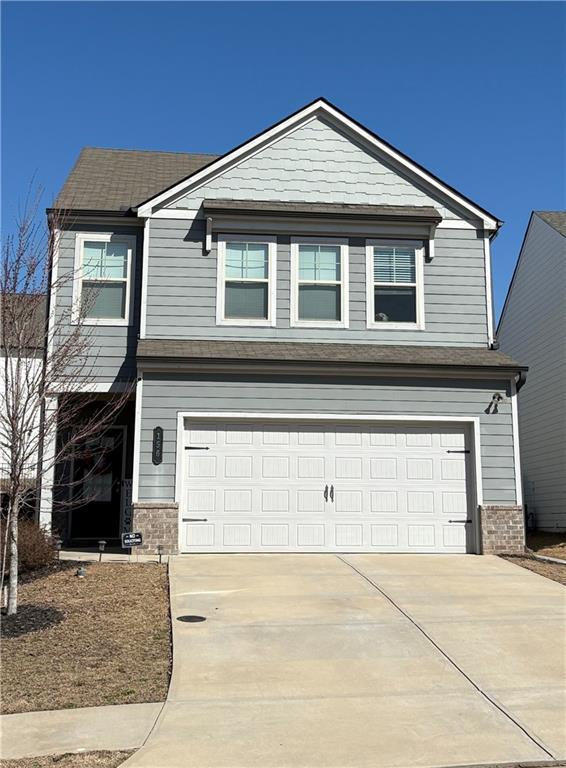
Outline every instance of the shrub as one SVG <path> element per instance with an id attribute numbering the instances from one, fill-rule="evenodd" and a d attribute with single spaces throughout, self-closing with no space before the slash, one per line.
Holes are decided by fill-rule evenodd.
<path id="1" fill-rule="evenodd" d="M 57 558 L 57 550 L 54 538 L 38 526 L 34 521 L 26 519 L 19 519 L 18 550 L 19 572 L 23 573 L 35 570 L 52 564 Z M 5 538 L 5 520 L 3 516 L 0 528 L 2 547 L 3 551 Z M 8 571 L 10 558 L 8 550 L 6 569 Z"/>

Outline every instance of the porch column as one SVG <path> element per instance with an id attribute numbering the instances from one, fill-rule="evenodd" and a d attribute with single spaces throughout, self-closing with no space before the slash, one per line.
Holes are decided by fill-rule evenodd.
<path id="1" fill-rule="evenodd" d="M 41 458 L 41 481 L 39 507 L 39 526 L 49 533 L 52 533 L 52 520 L 54 476 L 55 470 L 54 461 L 56 449 L 56 442 L 57 432 L 53 417 L 57 409 L 58 396 L 51 396 L 46 399 L 44 423 L 51 425 L 51 430 L 44 435 L 43 450 L 43 454 Z"/>

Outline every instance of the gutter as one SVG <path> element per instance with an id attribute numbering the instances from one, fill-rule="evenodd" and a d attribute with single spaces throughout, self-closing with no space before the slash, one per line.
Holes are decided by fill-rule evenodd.
<path id="1" fill-rule="evenodd" d="M 118 210 L 85 209 L 61 208 L 51 207 L 53 208 L 46 208 L 46 213 L 48 217 L 55 215 L 65 218 L 69 216 L 95 216 L 99 218 L 138 218 L 136 213 L 130 208 L 126 208 Z"/>

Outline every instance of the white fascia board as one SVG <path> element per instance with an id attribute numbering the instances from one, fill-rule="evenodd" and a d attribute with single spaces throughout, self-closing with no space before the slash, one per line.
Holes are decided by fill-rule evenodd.
<path id="1" fill-rule="evenodd" d="M 479 228 L 483 229 L 483 223 L 480 221 L 475 222 L 462 219 L 444 219 L 436 225 L 436 229 L 445 229 L 468 230 L 476 230 Z"/>
<path id="2" fill-rule="evenodd" d="M 142 416 L 143 394 L 143 376 L 140 374 L 136 387 L 136 392 L 134 426 L 134 441 L 133 464 L 132 489 L 132 503 L 136 503 L 139 499 L 139 483 L 140 473 L 141 451 L 141 436 Z"/>
<path id="3" fill-rule="evenodd" d="M 140 308 L 140 338 L 143 339 L 146 337 L 147 313 L 147 300 L 148 282 L 149 260 L 150 221 L 149 217 L 145 219 L 144 226 L 142 254 L 141 276 L 142 278 Z"/>
<path id="4" fill-rule="evenodd" d="M 480 219 L 486 229 L 497 229 L 498 222 L 427 172 L 389 145 L 321 99 L 317 100 L 303 109 L 252 139 L 171 188 L 161 193 L 138 208 L 138 216 L 151 216 L 153 208 L 188 191 L 196 188 L 214 175 L 224 171 L 238 161 L 267 143 L 279 139 L 313 117 L 324 117 L 329 119 L 340 127 L 345 128 L 358 138 L 413 174 L 462 208 L 470 212 L 474 218 Z"/>
<path id="5" fill-rule="evenodd" d="M 56 381 L 52 383 L 49 390 L 49 394 L 53 396 L 57 396 L 57 394 L 71 393 L 75 394 L 86 393 L 114 393 L 125 392 L 130 385 L 125 382 L 108 381 L 96 382 L 86 382 L 82 383 L 75 380 L 70 383 L 66 383 L 63 381 Z"/>
<path id="6" fill-rule="evenodd" d="M 193 220 L 198 217 L 202 218 L 202 213 L 197 209 L 160 209 L 150 214 L 142 214 L 140 209 L 139 215 L 159 219 L 166 219 Z"/>
<path id="7" fill-rule="evenodd" d="M 484 237 L 484 266 L 485 276 L 486 298 L 487 325 L 488 337 L 488 344 L 491 346 L 494 340 L 494 324 L 493 301 L 492 278 L 491 256 L 490 247 L 490 237 Z"/>

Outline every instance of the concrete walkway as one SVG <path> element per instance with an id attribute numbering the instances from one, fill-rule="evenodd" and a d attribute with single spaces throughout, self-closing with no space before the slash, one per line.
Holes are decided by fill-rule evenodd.
<path id="1" fill-rule="evenodd" d="M 132 768 L 403 768 L 410 766 L 444 766 L 553 760 L 566 755 L 564 622 L 566 591 L 559 585 L 498 558 L 465 556 L 204 555 L 173 558 L 170 566 L 174 633 L 174 671 L 168 700 L 146 745 L 123 765 Z M 205 622 L 179 621 L 182 616 L 203 616 Z"/>
<path id="2" fill-rule="evenodd" d="M 135 704 L 58 710 L 6 715 L 0 717 L 0 758 L 12 759 L 98 750 L 127 750 L 139 748 L 146 740 L 162 708 L 164 703 Z"/>

